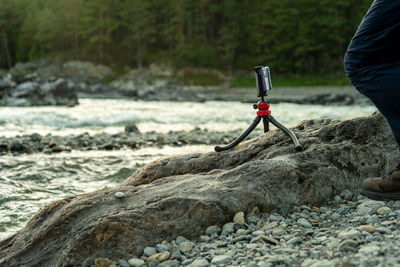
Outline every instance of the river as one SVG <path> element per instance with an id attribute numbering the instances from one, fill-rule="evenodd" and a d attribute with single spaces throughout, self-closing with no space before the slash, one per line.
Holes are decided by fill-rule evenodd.
<path id="1" fill-rule="evenodd" d="M 133 174 L 135 170 L 152 160 L 167 156 L 193 152 L 208 152 L 213 150 L 213 146 L 201 145 L 191 145 L 182 147 L 144 148 L 136 150 L 96 151 L 74 151 L 48 155 L 42 153 L 24 154 L 13 156 L 9 154 L 0 157 L 0 239 L 7 237 L 22 228 L 25 224 L 39 209 L 55 200 L 72 195 L 114 186 Z M 60 135 L 80 134 L 86 132 L 91 134 L 106 132 L 111 134 L 123 131 L 125 125 L 135 123 L 141 132 L 155 131 L 165 133 L 171 130 L 191 130 L 197 127 L 211 131 L 226 131 L 247 128 L 256 116 L 251 104 L 236 102 L 219 102 L 215 101 L 202 103 L 184 102 L 145 102 L 124 100 L 94 99 L 80 99 L 80 105 L 73 107 L 0 107 L 0 136 L 15 137 L 32 133 Z M 346 119 L 368 115 L 375 111 L 374 106 L 331 106 L 279 103 L 271 106 L 273 117 L 290 128 L 303 120 L 321 118 Z"/>

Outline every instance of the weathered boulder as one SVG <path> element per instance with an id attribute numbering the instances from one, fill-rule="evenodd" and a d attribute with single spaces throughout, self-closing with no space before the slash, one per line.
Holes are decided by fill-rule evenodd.
<path id="1" fill-rule="evenodd" d="M 155 245 L 166 239 L 173 239 L 180 235 L 191 239 L 203 233 L 208 225 L 221 225 L 231 220 L 236 213 L 257 207 L 261 212 L 269 211 L 281 204 L 297 203 L 318 205 L 346 189 L 357 188 L 365 177 L 388 173 L 397 163 L 399 156 L 397 146 L 382 115 L 376 114 L 347 121 L 321 120 L 309 120 L 303 122 L 293 129 L 305 149 L 301 152 L 295 152 L 291 140 L 280 131 L 273 131 L 241 144 L 233 150 L 220 153 L 192 154 L 157 160 L 142 168 L 118 187 L 72 197 L 55 202 L 38 212 L 21 231 L 0 243 L 0 266 L 61 266 L 92 265 L 97 257 L 117 259 L 129 253 L 140 254 L 145 247 Z M 124 197 L 116 199 L 115 192 L 122 192 Z"/>
<path id="2" fill-rule="evenodd" d="M 56 105 L 74 106 L 74 105 L 78 104 L 77 91 L 77 85 L 73 82 L 69 80 L 50 78 L 46 79 L 40 78 L 34 75 L 26 76 L 19 79 L 18 83 L 15 83 L 12 79 L 10 75 L 4 77 L 0 77 L 0 105 L 7 106 L 33 106 Z"/>
<path id="3" fill-rule="evenodd" d="M 58 59 L 42 59 L 37 61 L 22 63 L 18 63 L 9 71 L 12 75 L 18 78 L 28 76 L 26 75 L 34 74 L 40 77 L 48 78 L 49 77 L 54 77 L 70 79 L 76 81 L 91 82 L 104 82 L 104 80 L 108 79 L 114 75 L 113 71 L 107 66 L 84 61 L 69 61 L 65 63 Z"/>

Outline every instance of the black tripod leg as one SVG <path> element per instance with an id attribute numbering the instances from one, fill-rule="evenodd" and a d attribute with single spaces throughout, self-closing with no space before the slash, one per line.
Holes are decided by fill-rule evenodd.
<path id="1" fill-rule="evenodd" d="M 264 133 L 268 132 L 269 130 L 269 121 L 267 116 L 263 116 Z"/>
<path id="2" fill-rule="evenodd" d="M 222 146 L 217 146 L 213 149 L 217 152 L 220 152 L 224 150 L 227 150 L 232 148 L 238 144 L 250 134 L 256 127 L 259 123 L 261 119 L 261 117 L 257 116 L 247 130 L 242 133 L 238 138 L 229 144 L 225 146 L 221 147 Z"/>
<path id="3" fill-rule="evenodd" d="M 284 126 L 278 122 L 270 115 L 268 115 L 269 119 L 270 122 L 278 128 L 284 132 L 288 135 L 290 136 L 293 141 L 294 142 L 296 151 L 301 151 L 302 149 L 302 148 L 297 139 L 297 138 L 292 131 L 288 129 Z"/>

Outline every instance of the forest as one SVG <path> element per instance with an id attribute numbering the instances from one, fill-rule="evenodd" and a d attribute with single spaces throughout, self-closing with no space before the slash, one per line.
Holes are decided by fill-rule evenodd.
<path id="1" fill-rule="evenodd" d="M 0 68 L 9 68 L 17 62 L 25 62 L 45 58 L 78 59 L 101 63 L 117 68 L 123 66 L 134 68 L 140 68 L 152 63 L 168 63 L 178 67 L 186 66 L 219 69 L 230 73 L 261 64 L 267 64 L 278 73 L 306 75 L 314 74 L 323 75 L 343 72 L 343 56 L 348 44 L 363 16 L 371 3 L 371 0 L 267 0 L 263 1 L 245 0 L 116 0 L 0 0 Z"/>

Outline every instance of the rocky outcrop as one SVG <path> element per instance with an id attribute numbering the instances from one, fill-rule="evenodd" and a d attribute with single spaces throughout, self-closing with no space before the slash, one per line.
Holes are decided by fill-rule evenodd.
<path id="1" fill-rule="evenodd" d="M 69 80 L 52 78 L 45 79 L 34 76 L 27 76 L 15 83 L 9 75 L 0 78 L 0 105 L 5 106 L 37 106 L 56 105 L 73 106 L 79 103 L 78 101 L 75 83 Z"/>
<path id="2" fill-rule="evenodd" d="M 92 265 L 97 256 L 117 259 L 131 253 L 140 254 L 144 247 L 175 238 L 179 234 L 193 239 L 211 225 L 221 225 L 231 220 L 236 212 L 249 210 L 256 207 L 263 212 L 267 212 L 278 206 L 292 203 L 317 205 L 346 189 L 357 188 L 365 177 L 388 173 L 397 163 L 399 155 L 397 146 L 383 117 L 379 113 L 371 116 L 346 121 L 322 120 L 306 120 L 293 129 L 305 150 L 296 153 L 290 139 L 279 131 L 273 131 L 241 144 L 233 150 L 220 153 L 192 154 L 157 160 L 142 168 L 118 187 L 72 197 L 55 202 L 38 212 L 21 231 L 0 243 L 0 266 L 61 266 Z"/>
<path id="3" fill-rule="evenodd" d="M 10 71 L 11 74 L 16 77 L 24 77 L 33 74 L 40 77 L 46 78 L 51 77 L 64 78 L 73 80 L 77 82 L 103 82 L 108 79 L 114 75 L 112 70 L 108 67 L 100 64 L 95 64 L 91 62 L 79 61 L 78 60 L 74 61 L 63 62 L 59 60 L 48 60 L 45 59 L 37 61 L 22 63 L 17 63 Z"/>

